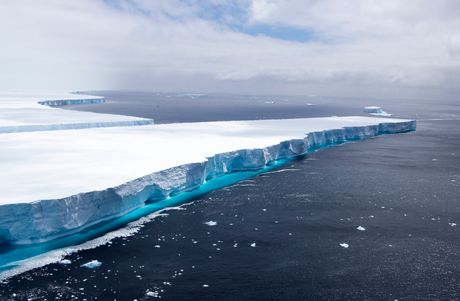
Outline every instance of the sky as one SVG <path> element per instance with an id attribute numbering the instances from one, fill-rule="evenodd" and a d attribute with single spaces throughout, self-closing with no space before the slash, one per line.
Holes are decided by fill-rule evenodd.
<path id="1" fill-rule="evenodd" d="M 460 91 L 460 0 L 186 0 L 0 0 L 0 91 L 130 90 L 319 95 L 357 97 L 455 99 Z"/>

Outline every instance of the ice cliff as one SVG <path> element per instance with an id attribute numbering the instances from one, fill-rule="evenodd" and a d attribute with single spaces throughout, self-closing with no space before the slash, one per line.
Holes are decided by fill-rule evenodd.
<path id="1" fill-rule="evenodd" d="M 366 119 L 365 123 L 359 117 L 343 123 L 352 125 L 335 128 L 327 127 L 323 130 L 309 131 L 307 126 L 299 137 L 283 140 L 264 147 L 249 148 L 217 153 L 199 162 L 182 164 L 154 172 L 106 189 L 75 194 L 64 198 L 40 199 L 32 202 L 12 203 L 0 205 L 0 242 L 23 244 L 42 242 L 67 235 L 93 225 L 122 215 L 142 206 L 147 202 L 155 202 L 183 192 L 195 189 L 207 181 L 235 172 L 261 169 L 281 159 L 293 158 L 326 147 L 381 135 L 407 132 L 415 130 L 417 122 L 410 120 L 384 119 Z M 262 121 L 253 123 L 254 132 L 265 127 L 269 132 L 273 125 L 273 133 L 281 127 L 289 128 L 293 126 L 289 121 L 281 121 L 267 122 Z M 231 129 L 246 127 L 248 123 L 236 122 L 225 125 Z M 236 141 L 234 130 L 227 130 L 228 141 Z M 186 153 L 189 146 L 182 139 L 182 151 Z M 214 125 L 202 123 L 202 127 L 212 131 Z M 302 125 L 301 119 L 295 121 L 296 126 Z M 180 128 L 183 133 L 192 126 Z M 340 120 L 341 116 L 328 121 Z M 154 131 L 156 126 L 151 126 L 150 131 Z M 173 127 L 167 130 L 179 131 Z M 211 149 L 212 139 L 208 142 Z M 277 135 L 271 141 L 276 141 Z M 184 137 L 190 136 L 186 132 Z"/>
<path id="2" fill-rule="evenodd" d="M 97 97 L 95 98 L 91 98 L 71 99 L 55 99 L 38 101 L 39 104 L 48 106 L 55 107 L 70 105 L 83 105 L 96 104 L 100 104 L 105 103 L 105 99 L 102 97 Z"/>

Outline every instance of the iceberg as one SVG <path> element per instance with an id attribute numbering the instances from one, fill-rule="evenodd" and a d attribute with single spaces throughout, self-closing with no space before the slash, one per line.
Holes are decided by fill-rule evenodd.
<path id="1" fill-rule="evenodd" d="M 105 98 L 101 97 L 87 97 L 89 98 L 68 99 L 54 99 L 38 101 L 38 103 L 42 105 L 46 105 L 52 107 L 56 107 L 70 105 L 82 105 L 97 104 L 101 104 L 105 103 Z"/>
<path id="2" fill-rule="evenodd" d="M 366 106 L 368 107 L 364 107 L 364 112 L 376 116 L 381 116 L 388 117 L 393 115 L 384 111 L 383 110 L 381 107 L 375 106 Z"/>
<path id="3" fill-rule="evenodd" d="M 71 104 L 103 103 L 103 98 L 79 95 L 44 95 L 36 96 L 0 95 L 0 226 L 0 243 L 31 245 L 59 239 L 125 215 L 152 203 L 161 202 L 194 191 L 216 180 L 243 172 L 257 172 L 287 160 L 331 146 L 381 135 L 408 132 L 416 129 L 416 122 L 412 120 L 352 116 L 316 118 L 164 124 L 153 124 L 153 120 L 127 116 L 69 111 L 50 106 L 63 106 Z"/>
<path id="4" fill-rule="evenodd" d="M 59 107 L 72 104 L 86 104 L 105 103 L 104 97 L 77 95 L 51 95 L 33 96 L 10 94 L 0 94 L 0 134 L 7 133 L 41 131 L 52 131 L 70 129 L 81 129 L 99 127 L 119 127 L 145 125 L 154 123 L 153 119 L 138 118 L 136 117 L 110 114 L 102 114 L 87 112 L 65 110 Z"/>
<path id="5" fill-rule="evenodd" d="M 320 118 L 168 124 L 115 128 L 90 128 L 83 130 L 28 132 L 3 134 L 0 143 L 0 162 L 2 169 L 0 176 L 0 242 L 16 244 L 32 244 L 48 241 L 69 235 L 105 221 L 124 215 L 149 203 L 156 202 L 196 189 L 208 181 L 236 172 L 259 170 L 280 160 L 292 158 L 330 146 L 380 135 L 414 131 L 417 123 L 413 120 L 387 119 L 368 117 L 329 117 Z"/>

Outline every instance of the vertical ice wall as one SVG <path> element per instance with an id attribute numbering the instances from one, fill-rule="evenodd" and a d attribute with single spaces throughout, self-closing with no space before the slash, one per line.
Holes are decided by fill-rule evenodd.
<path id="1" fill-rule="evenodd" d="M 338 129 L 311 132 L 300 138 L 285 141 L 263 148 L 238 150 L 214 155 L 203 162 L 186 164 L 153 173 L 118 186 L 99 191 L 86 192 L 60 199 L 38 200 L 32 203 L 10 204 L 0 206 L 0 242 L 6 242 L 24 244 L 46 241 L 78 231 L 90 226 L 124 214 L 142 206 L 147 202 L 155 202 L 177 194 L 197 188 L 206 181 L 234 172 L 261 169 L 277 160 L 295 157 L 321 148 L 339 144 L 349 141 L 359 140 L 385 134 L 401 133 L 415 130 L 416 125 L 415 121 L 396 121 L 366 126 L 347 127 Z"/>

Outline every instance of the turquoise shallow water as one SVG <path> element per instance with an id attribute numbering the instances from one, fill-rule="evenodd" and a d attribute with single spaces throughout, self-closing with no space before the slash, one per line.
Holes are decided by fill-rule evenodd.
<path id="1" fill-rule="evenodd" d="M 0 271 L 5 271 L 17 266 L 17 261 L 23 260 L 45 253 L 49 251 L 77 245 L 95 238 L 103 234 L 114 230 L 124 226 L 133 221 L 137 220 L 142 217 L 161 210 L 165 208 L 176 206 L 193 200 L 211 191 L 228 186 L 257 175 L 275 169 L 285 164 L 290 160 L 279 160 L 260 170 L 230 173 L 222 177 L 210 180 L 198 188 L 191 191 L 181 193 L 175 196 L 160 201 L 147 204 L 143 207 L 130 212 L 120 217 L 93 226 L 68 236 L 43 243 L 26 246 L 4 246 L 0 254 Z"/>

